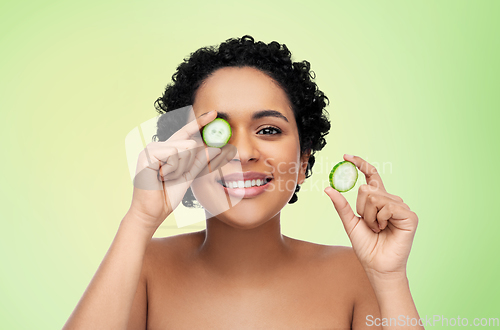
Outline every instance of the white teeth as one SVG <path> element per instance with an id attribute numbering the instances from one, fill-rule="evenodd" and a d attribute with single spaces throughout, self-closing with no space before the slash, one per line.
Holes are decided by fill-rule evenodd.
<path id="1" fill-rule="evenodd" d="M 254 180 L 236 181 L 226 181 L 226 187 L 233 189 L 236 188 L 246 188 L 263 185 L 267 183 L 265 179 L 252 179 Z"/>

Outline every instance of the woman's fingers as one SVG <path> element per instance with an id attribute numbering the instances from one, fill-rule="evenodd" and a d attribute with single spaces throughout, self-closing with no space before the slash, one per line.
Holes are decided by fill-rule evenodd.
<path id="1" fill-rule="evenodd" d="M 352 232 L 358 224 L 360 220 L 354 213 L 351 208 L 349 204 L 343 195 L 339 192 L 331 187 L 327 187 L 324 191 L 329 196 L 332 201 L 337 212 L 343 224 L 347 234 L 350 239 Z"/>
<path id="2" fill-rule="evenodd" d="M 168 173 L 168 175 L 164 176 L 165 181 L 166 180 L 174 180 L 178 178 L 185 172 L 188 170 L 188 165 L 190 158 L 190 154 L 189 150 L 183 150 L 177 153 L 178 157 L 178 162 L 175 171 Z"/>
<path id="3" fill-rule="evenodd" d="M 390 198 L 395 201 L 401 204 L 409 209 L 409 207 L 404 203 L 402 198 L 396 195 L 391 194 L 385 191 L 377 189 L 376 187 L 364 184 L 359 187 L 358 192 L 356 204 L 356 211 L 359 216 L 363 216 L 365 208 L 367 198 L 371 195 L 381 195 Z"/>
<path id="4" fill-rule="evenodd" d="M 391 203 L 386 205 L 377 213 L 377 219 L 379 223 L 382 230 L 386 228 L 388 224 L 389 220 L 393 226 L 400 230 L 406 231 L 410 232 L 415 230 L 417 226 L 418 222 L 418 217 L 416 213 L 399 204 Z"/>
<path id="5" fill-rule="evenodd" d="M 202 127 L 214 120 L 217 115 L 216 111 L 212 111 L 203 114 L 196 119 L 188 123 L 171 136 L 167 141 L 150 143 L 145 149 L 150 167 L 158 170 L 158 176 L 162 181 L 171 180 L 176 180 L 191 170 L 196 160 L 197 155 L 204 147 L 202 140 L 197 138 L 195 133 L 199 133 Z"/>
<path id="6" fill-rule="evenodd" d="M 201 128 L 215 119 L 217 115 L 216 111 L 210 111 L 212 112 L 205 113 L 196 119 L 191 121 L 170 137 L 167 143 L 177 145 L 179 142 L 178 158 L 178 162 L 174 171 L 165 171 L 161 176 L 163 180 L 175 180 L 181 177 L 185 173 L 190 171 L 194 164 L 197 154 L 203 147 L 201 140 L 191 137 L 196 133 L 199 132 Z M 187 147 L 182 148 L 181 145 L 186 145 L 186 141 L 188 143 Z"/>
<path id="7" fill-rule="evenodd" d="M 398 202 L 386 196 L 380 195 L 369 195 L 366 200 L 366 203 L 362 217 L 365 222 L 373 231 L 377 233 L 386 228 L 389 220 L 402 220 L 409 219 L 414 214 L 407 205 L 401 202 Z M 400 228 L 396 225 L 397 228 Z"/>
<path id="8" fill-rule="evenodd" d="M 165 174 L 161 176 L 164 181 L 169 180 L 175 180 L 181 177 L 184 173 L 188 172 L 192 168 L 197 152 L 204 149 L 206 147 L 195 147 L 195 143 L 196 142 L 192 141 L 192 147 L 186 149 L 185 147 L 181 150 L 177 149 L 178 162 L 175 167 L 173 171 L 169 170 L 164 172 Z"/>
<path id="9" fill-rule="evenodd" d="M 183 176 L 185 180 L 190 182 L 194 180 L 202 171 L 207 168 L 208 163 L 221 153 L 221 149 L 217 148 L 207 147 L 209 148 L 204 148 L 197 153 L 192 167 L 188 170 L 190 171 L 184 173 Z"/>
<path id="10" fill-rule="evenodd" d="M 139 154 L 134 181 L 134 194 L 131 208 L 140 214 L 144 214 L 153 219 L 151 222 L 155 225 L 160 224 L 179 204 L 191 182 L 186 182 L 185 175 L 196 166 L 206 166 L 205 146 L 199 133 L 202 127 L 216 118 L 217 114 L 214 112 L 205 114 L 196 119 L 192 120 L 173 135 L 166 141 L 149 143 Z M 203 150 L 203 156 L 197 161 L 196 157 L 199 150 Z M 172 182 L 172 178 L 178 178 Z M 219 149 L 214 153 L 219 153 Z M 213 154 L 214 150 L 209 152 Z"/>
<path id="11" fill-rule="evenodd" d="M 198 148 L 188 149 L 189 153 L 189 160 L 186 167 L 189 169 L 192 167 L 195 159 Z"/>
<path id="12" fill-rule="evenodd" d="M 158 185 L 158 180 L 160 175 L 167 175 L 172 172 L 177 168 L 178 160 L 178 149 L 175 147 L 164 142 L 152 142 L 147 145 L 139 155 L 134 182 L 134 187 L 146 190 L 161 190 L 161 186 Z M 185 141 L 179 144 L 186 146 L 190 144 Z"/>
<path id="13" fill-rule="evenodd" d="M 141 162 L 141 169 L 147 166 L 154 169 L 158 170 L 162 162 L 166 162 L 167 160 L 175 151 L 174 149 L 181 150 L 186 150 L 193 147 L 196 143 L 195 141 L 188 140 L 184 141 L 177 141 L 174 143 L 169 143 L 168 141 L 156 142 L 151 142 L 144 148 L 139 157 Z"/>
<path id="14" fill-rule="evenodd" d="M 227 144 L 221 148 L 221 152 L 220 157 L 218 157 L 212 162 L 214 166 L 212 169 L 213 171 L 218 168 L 222 167 L 229 162 L 234 159 L 234 158 L 237 154 L 237 149 L 234 145 L 228 144 Z"/>
<path id="15" fill-rule="evenodd" d="M 381 190 L 385 191 L 385 188 L 383 184 L 382 180 L 375 167 L 363 159 L 357 156 L 348 155 L 344 155 L 344 159 L 351 162 L 365 175 L 367 185 L 373 186 Z"/>
<path id="16" fill-rule="evenodd" d="M 208 174 L 217 170 L 225 165 L 233 159 L 237 152 L 237 148 L 233 145 L 227 144 L 219 150 L 221 150 L 221 153 L 214 158 L 210 160 L 210 165 L 206 167 L 197 175 L 202 176 Z"/>
<path id="17" fill-rule="evenodd" d="M 165 177 L 169 175 L 174 173 L 178 168 L 179 162 L 179 157 L 177 148 L 172 148 L 172 153 L 165 160 L 161 160 L 159 168 L 158 175 L 160 178 Z"/>
<path id="18" fill-rule="evenodd" d="M 379 210 L 379 207 L 382 208 L 382 203 L 387 203 L 389 198 L 379 195 L 378 196 L 374 195 L 371 195 L 367 197 L 364 211 L 364 215 L 362 217 L 370 229 L 376 233 L 380 232 L 379 224 L 377 221 L 377 214 Z"/>
<path id="19" fill-rule="evenodd" d="M 214 110 L 203 114 L 196 119 L 191 121 L 180 129 L 169 138 L 168 141 L 187 140 L 191 138 L 191 136 L 198 132 L 207 124 L 214 120 L 217 116 L 217 112 Z"/>

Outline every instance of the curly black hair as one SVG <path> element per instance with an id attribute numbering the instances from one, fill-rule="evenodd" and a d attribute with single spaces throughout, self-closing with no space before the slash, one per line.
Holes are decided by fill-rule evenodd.
<path id="1" fill-rule="evenodd" d="M 286 45 L 273 41 L 267 44 L 261 41 L 255 42 L 253 37 L 246 35 L 241 38 L 231 38 L 222 43 L 218 47 L 212 46 L 200 48 L 183 61 L 178 67 L 172 78 L 173 83 L 168 84 L 162 96 L 155 101 L 154 106 L 160 115 L 157 125 L 157 133 L 153 137 L 153 141 L 165 141 L 173 134 L 172 127 L 180 127 L 176 125 L 172 125 L 164 114 L 170 111 L 194 104 L 196 93 L 201 84 L 214 72 L 218 69 L 226 67 L 253 67 L 263 72 L 273 79 L 283 88 L 291 103 L 298 129 L 301 154 L 310 153 L 306 174 L 306 178 L 310 177 L 315 160 L 314 153 L 322 149 L 327 144 L 324 136 L 328 134 L 330 124 L 325 106 L 329 100 L 313 81 L 315 74 L 310 68 L 309 61 L 292 62 L 291 54 Z M 185 207 L 200 207 L 194 203 L 195 198 L 189 187 L 182 202 Z M 294 194 L 288 203 L 294 203 L 298 200 L 297 193 L 301 188 L 297 185 Z"/>

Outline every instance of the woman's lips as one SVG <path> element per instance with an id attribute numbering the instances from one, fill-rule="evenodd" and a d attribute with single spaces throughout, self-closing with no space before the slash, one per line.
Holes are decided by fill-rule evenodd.
<path id="1" fill-rule="evenodd" d="M 249 198 L 257 196 L 263 193 L 270 186 L 269 184 L 272 180 L 272 179 L 268 181 L 264 184 L 264 185 L 245 188 L 232 188 L 224 187 L 221 183 L 217 181 L 217 185 L 223 189 L 228 195 L 239 198 Z"/>

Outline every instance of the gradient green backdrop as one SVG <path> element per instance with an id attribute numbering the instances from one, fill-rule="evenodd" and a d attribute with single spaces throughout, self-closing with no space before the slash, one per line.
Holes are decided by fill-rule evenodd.
<path id="1" fill-rule="evenodd" d="M 421 316 L 468 317 L 500 317 L 499 250 L 499 116 L 500 1 L 268 1 L 237 2 L 223 1 L 90 1 L 4 1 L 0 3 L 0 111 L 1 117 L 0 276 L 0 329 L 58 329 L 65 323 L 104 256 L 131 201 L 132 186 L 125 156 L 125 136 L 132 128 L 156 115 L 153 105 L 183 58 L 198 48 L 247 34 L 266 42 L 275 40 L 287 44 L 296 61 L 308 59 L 317 75 L 317 83 L 331 101 L 328 109 L 333 126 L 326 147 L 318 156 L 316 170 L 299 194 L 299 202 L 282 210 L 282 233 L 299 239 L 334 245 L 350 245 L 335 209 L 323 191 L 330 167 L 348 153 L 361 156 L 378 167 L 388 191 L 401 197 L 419 216 L 419 225 L 408 264 L 408 272 L 413 297 Z M 201 229 L 202 223 L 182 230 L 171 228 L 176 223 L 169 218 L 155 236 L 163 236 Z M 355 189 L 345 194 L 354 209 L 357 193 Z"/>

